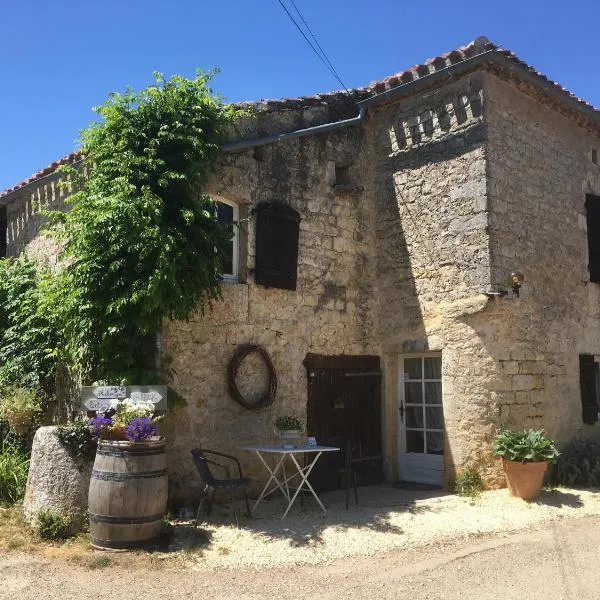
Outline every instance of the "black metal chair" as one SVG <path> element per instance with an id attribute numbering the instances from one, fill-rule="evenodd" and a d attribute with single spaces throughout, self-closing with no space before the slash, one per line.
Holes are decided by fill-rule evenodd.
<path id="1" fill-rule="evenodd" d="M 195 525 L 198 526 L 200 519 L 200 515 L 203 503 L 208 491 L 212 489 L 212 493 L 209 497 L 206 516 L 210 515 L 215 494 L 217 489 L 230 489 L 232 505 L 236 502 L 234 494 L 236 489 L 242 489 L 249 518 L 252 516 L 247 492 L 247 488 L 252 480 L 243 476 L 242 469 L 239 460 L 234 456 L 211 450 L 196 448 L 191 451 L 195 465 L 203 482 L 203 489 L 201 493 L 196 519 Z M 230 470 L 231 464 L 227 465 L 207 457 L 205 455 L 221 457 L 236 464 L 239 477 L 232 477 Z M 215 477 L 210 467 L 215 467 L 221 469 L 225 477 Z M 236 523 L 238 522 L 236 513 L 234 507 L 234 512 Z"/>
<path id="2" fill-rule="evenodd" d="M 326 469 L 337 472 L 338 478 L 338 486 L 341 487 L 341 479 L 345 474 L 346 492 L 346 510 L 349 510 L 349 503 L 350 485 L 353 484 L 356 504 L 358 505 L 357 474 L 353 467 L 353 446 L 350 440 L 346 438 L 334 437 L 336 438 L 328 438 L 322 445 L 340 447 L 340 452 L 327 452 L 323 453 L 323 457 Z"/>

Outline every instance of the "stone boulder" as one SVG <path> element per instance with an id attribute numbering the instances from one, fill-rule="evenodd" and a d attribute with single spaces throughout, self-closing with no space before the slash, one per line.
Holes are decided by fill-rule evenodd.
<path id="1" fill-rule="evenodd" d="M 85 461 L 73 458 L 56 437 L 56 427 L 40 427 L 34 436 L 28 477 L 23 507 L 25 520 L 35 527 L 37 513 L 42 509 L 49 509 L 71 519 L 70 533 L 75 534 L 87 527 L 88 492 L 93 460 Z"/>

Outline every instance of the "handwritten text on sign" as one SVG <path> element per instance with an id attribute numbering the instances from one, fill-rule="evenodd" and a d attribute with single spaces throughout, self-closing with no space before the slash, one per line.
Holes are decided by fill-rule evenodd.
<path id="1" fill-rule="evenodd" d="M 87 386 L 81 388 L 82 410 L 104 412 L 108 410 L 110 406 L 111 400 L 129 398 L 135 403 L 144 402 L 150 402 L 154 404 L 155 410 L 166 410 L 167 406 L 167 386 L 135 386 Z"/>

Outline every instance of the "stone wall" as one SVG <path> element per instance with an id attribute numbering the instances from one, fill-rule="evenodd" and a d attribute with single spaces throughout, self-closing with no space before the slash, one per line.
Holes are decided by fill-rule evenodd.
<path id="1" fill-rule="evenodd" d="M 599 436 L 600 426 L 582 424 L 578 354 L 583 353 L 600 354 L 600 285 L 589 282 L 585 202 L 586 193 L 600 194 L 600 168 L 591 161 L 591 150 L 600 147 L 600 132 L 589 131 L 498 78 L 488 74 L 485 81 L 489 138 L 488 167 L 492 282 L 504 285 L 511 271 L 519 269 L 525 276 L 521 299 L 496 302 L 494 321 L 496 336 L 504 342 L 488 346 L 500 373 L 497 390 L 498 419 L 501 424 L 543 427 L 562 443 L 576 434 Z"/>
<path id="2" fill-rule="evenodd" d="M 347 128 L 336 132 L 292 140 L 228 155 L 210 186 L 210 193 L 239 203 L 247 216 L 240 237 L 246 264 L 241 281 L 223 284 L 223 302 L 216 303 L 204 316 L 194 315 L 189 322 L 173 322 L 166 325 L 163 340 L 164 349 L 176 374 L 172 383 L 188 404 L 168 420 L 169 459 L 174 495 L 184 501 L 199 485 L 189 454 L 191 448 L 201 446 L 235 454 L 241 458 L 249 475 L 264 479 L 264 469 L 250 453 L 239 451 L 241 444 L 274 442 L 273 421 L 278 414 L 294 413 L 306 420 L 307 390 L 306 371 L 302 364 L 307 352 L 322 354 L 376 354 L 373 273 L 373 225 L 368 199 L 371 195 L 367 155 L 363 129 Z M 254 207 L 262 201 L 282 201 L 301 213 L 297 291 L 262 287 L 254 283 L 255 237 Z M 227 385 L 226 368 L 236 348 L 247 343 L 260 344 L 270 353 L 278 378 L 277 398 L 271 406 L 258 410 L 246 410 L 229 396 Z M 258 371 L 247 366 L 240 378 L 248 393 L 265 388 L 265 371 L 261 366 Z M 344 183 L 336 185 L 336 167 L 343 167 Z"/>
<path id="3" fill-rule="evenodd" d="M 456 467 L 479 455 L 482 447 L 489 447 L 490 432 L 488 379 L 493 376 L 488 369 L 493 363 L 478 332 L 465 322 L 465 316 L 484 310 L 489 300 L 482 293 L 490 287 L 490 269 L 486 172 L 486 130 L 483 116 L 484 94 L 481 74 L 470 74 L 449 85 L 377 110 L 372 118 L 377 122 L 374 134 L 375 153 L 377 158 L 376 191 L 377 296 L 379 320 L 378 337 L 385 365 L 386 451 L 396 468 L 399 442 L 398 399 L 400 357 L 411 353 L 442 352 L 444 414 L 446 430 L 445 465 L 446 486 L 452 484 Z M 392 467 L 389 477 L 394 478 L 398 472 Z"/>

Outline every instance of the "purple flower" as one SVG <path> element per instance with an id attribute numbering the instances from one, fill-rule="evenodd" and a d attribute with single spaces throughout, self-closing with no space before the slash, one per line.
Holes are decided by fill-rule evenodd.
<path id="1" fill-rule="evenodd" d="M 152 419 L 149 417 L 133 417 L 130 421 L 128 426 L 125 431 L 125 436 L 128 440 L 135 441 L 140 441 L 145 440 L 152 436 L 156 435 L 157 431 L 156 426 L 152 423 Z"/>
<path id="2" fill-rule="evenodd" d="M 99 439 L 108 429 L 112 424 L 112 419 L 108 417 L 100 416 L 96 416 L 89 420 L 89 425 L 93 439 Z"/>

